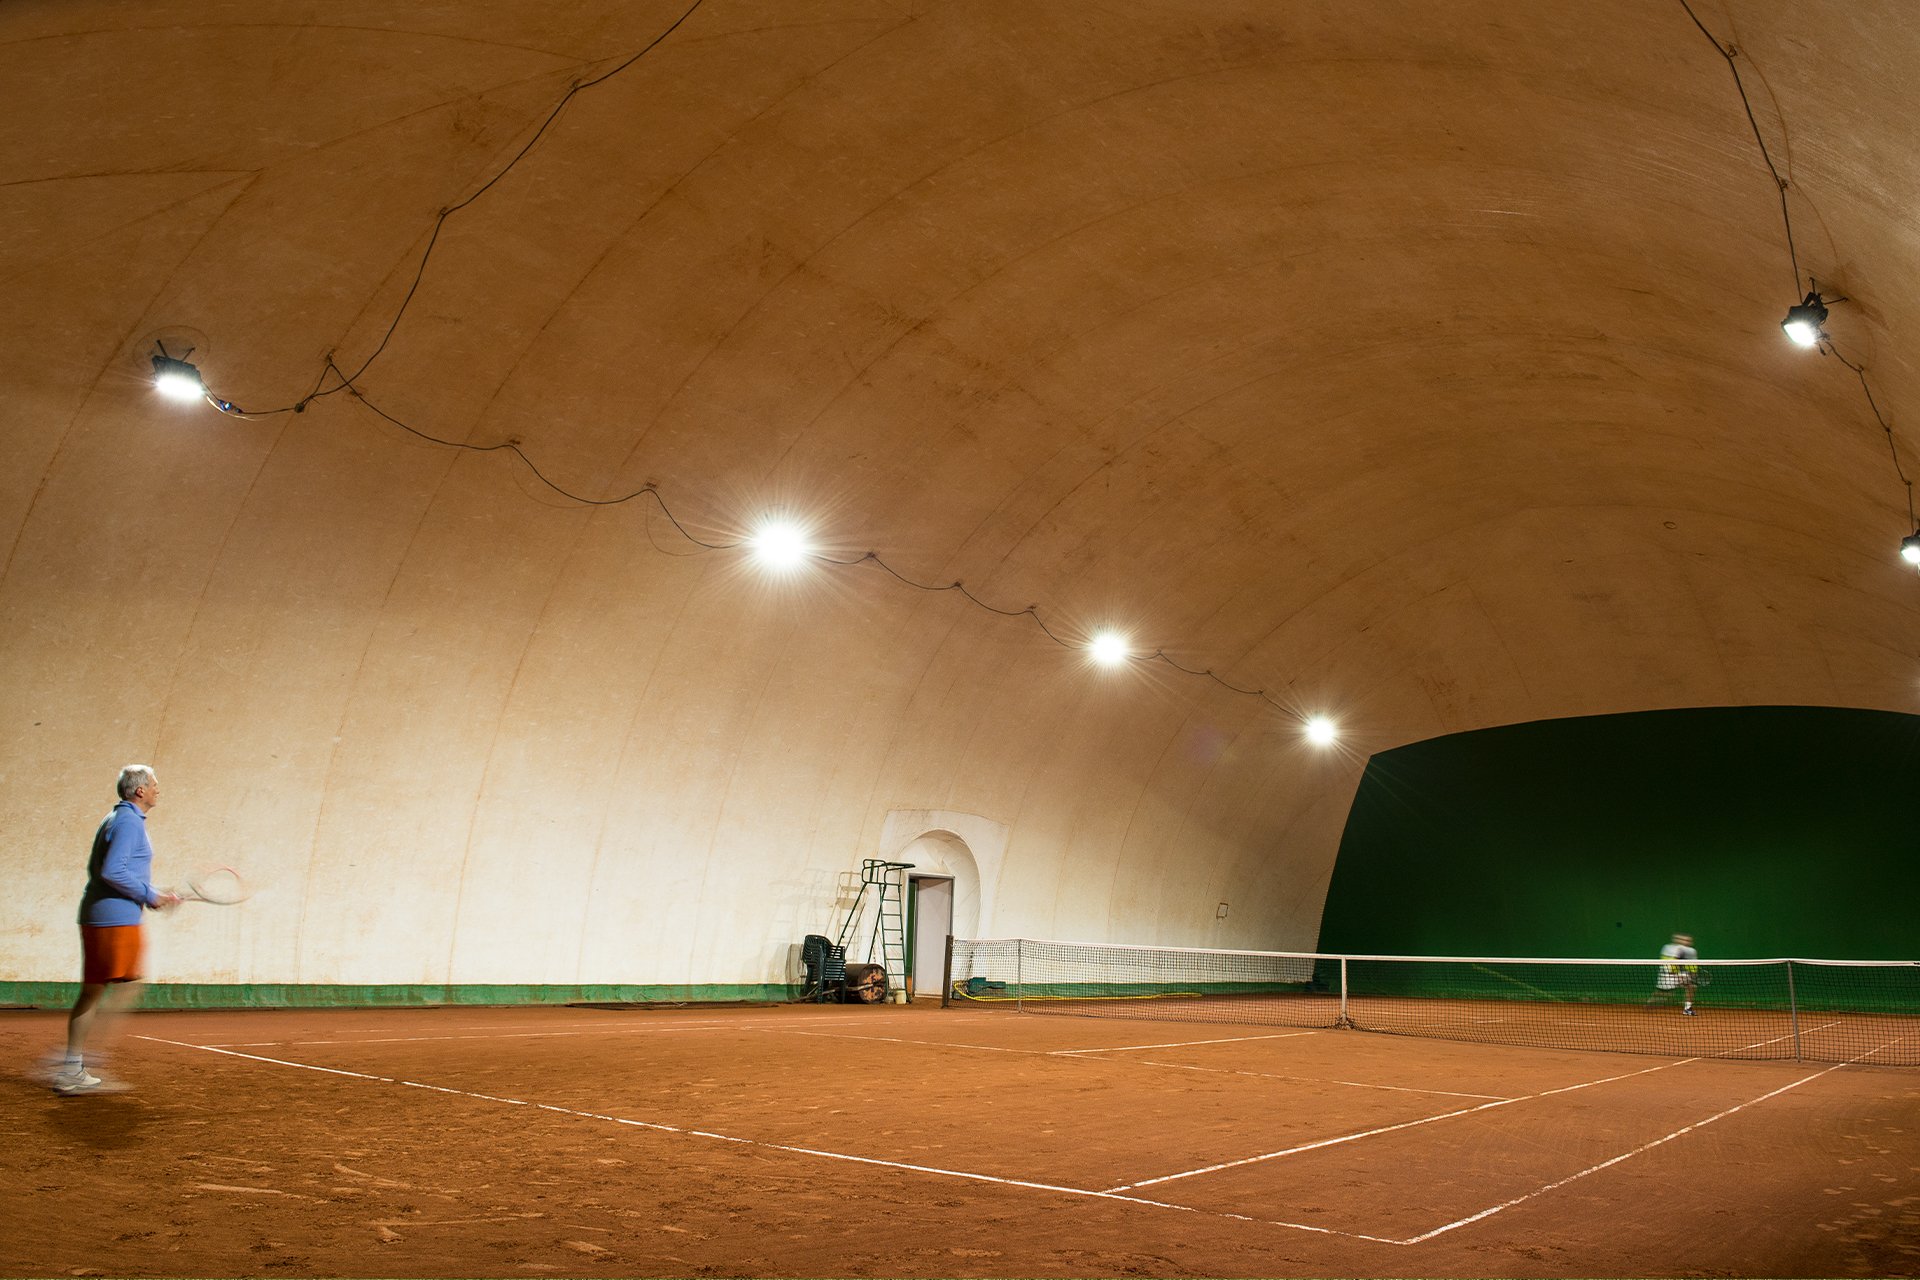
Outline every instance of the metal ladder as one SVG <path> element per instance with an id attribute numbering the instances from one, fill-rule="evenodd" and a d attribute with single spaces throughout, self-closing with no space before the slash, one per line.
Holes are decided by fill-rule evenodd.
<path id="1" fill-rule="evenodd" d="M 872 930 L 866 948 L 867 963 L 872 963 L 877 950 L 891 990 L 905 990 L 905 946 L 904 877 L 899 874 L 917 864 L 865 858 L 862 864 L 860 891 L 850 906 L 835 941 L 851 959 L 853 936 L 859 925 L 868 890 L 874 890 L 876 903 Z"/>

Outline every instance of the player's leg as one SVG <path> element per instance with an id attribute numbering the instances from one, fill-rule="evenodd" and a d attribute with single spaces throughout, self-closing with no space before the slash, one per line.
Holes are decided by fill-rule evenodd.
<path id="1" fill-rule="evenodd" d="M 107 983 L 84 982 L 75 1004 L 69 1014 L 67 1048 L 70 1061 L 77 1061 L 81 1059 L 97 1008 L 107 989 Z"/>
<path id="2" fill-rule="evenodd" d="M 124 1025 L 122 1016 L 138 1004 L 144 992 L 144 980 L 136 976 L 111 983 L 98 1005 L 90 1039 L 92 1047 L 86 1055 L 92 1066 L 91 1074 L 103 1079 L 102 1090 L 120 1091 L 130 1087 L 109 1076 L 106 1069 Z"/>
<path id="3" fill-rule="evenodd" d="M 89 1041 L 96 1046 L 95 1060 L 105 1048 L 117 1014 L 126 1011 L 138 997 L 140 989 L 141 938 L 139 925 L 106 927 L 82 926 L 83 971 L 81 992 L 69 1016 L 68 1039 L 65 1061 L 49 1082 L 55 1090 L 66 1094 L 116 1088 L 86 1068 Z"/>
<path id="4" fill-rule="evenodd" d="M 1645 1007 L 1649 1009 L 1667 1004 L 1669 992 L 1677 985 L 1672 974 L 1664 966 L 1656 971 L 1655 992 L 1645 1001 Z"/>
<path id="5" fill-rule="evenodd" d="M 86 1087 L 88 1081 L 98 1079 L 87 1074 L 84 1065 L 85 1050 L 99 1006 L 108 989 L 106 982 L 83 981 L 80 993 L 69 1015 L 67 1040 L 64 1062 L 55 1068 L 48 1082 L 55 1089 L 64 1092 Z"/>
<path id="6" fill-rule="evenodd" d="M 98 1006 L 107 989 L 107 983 L 82 983 L 79 996 L 69 1015 L 67 1049 L 70 1060 L 77 1061 L 83 1056 L 86 1043 Z"/>

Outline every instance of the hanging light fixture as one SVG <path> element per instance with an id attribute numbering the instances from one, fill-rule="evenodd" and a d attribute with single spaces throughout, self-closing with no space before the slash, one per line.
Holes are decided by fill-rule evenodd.
<path id="1" fill-rule="evenodd" d="M 1797 345 L 1807 348 L 1817 347 L 1825 335 L 1821 329 L 1829 315 L 1826 303 L 1817 290 L 1808 293 L 1800 304 L 1790 307 L 1781 327 L 1788 337 Z M 1845 299 L 1833 299 L 1836 303 Z"/>
<path id="2" fill-rule="evenodd" d="M 1911 564 L 1920 565 L 1920 528 L 1902 540 L 1900 554 L 1903 560 Z"/>
<path id="3" fill-rule="evenodd" d="M 745 541 L 761 565 L 776 572 L 785 572 L 800 567 L 814 552 L 804 529 L 792 520 L 780 517 L 767 517 Z"/>
<path id="4" fill-rule="evenodd" d="M 168 398 L 185 402 L 206 399 L 208 393 L 197 367 L 183 359 L 170 356 L 162 345 L 156 344 L 157 352 L 151 358 L 155 389 Z"/>
<path id="5" fill-rule="evenodd" d="M 1130 656 L 1130 649 L 1124 637 L 1113 631 L 1103 631 L 1094 637 L 1087 648 L 1094 661 L 1104 666 L 1118 666 Z"/>
<path id="6" fill-rule="evenodd" d="M 1792 341 L 1804 347 L 1816 347 L 1826 341 L 1826 333 L 1822 328 L 1826 322 L 1826 310 L 1832 304 L 1848 300 L 1843 297 L 1821 297 L 1817 280 L 1808 280 L 1813 286 L 1795 307 L 1788 307 L 1788 319 L 1780 320 L 1780 327 Z"/>

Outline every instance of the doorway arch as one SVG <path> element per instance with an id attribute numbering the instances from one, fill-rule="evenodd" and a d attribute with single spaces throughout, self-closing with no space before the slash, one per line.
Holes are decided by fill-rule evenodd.
<path id="1" fill-rule="evenodd" d="M 977 862 L 965 841 L 954 832 L 937 830 L 924 833 L 912 841 L 896 856 L 896 860 L 915 864 L 907 874 L 909 878 L 944 877 L 952 880 L 953 888 L 951 932 L 958 937 L 976 937 L 980 911 L 980 880 Z"/>
<path id="2" fill-rule="evenodd" d="M 1008 825 L 976 814 L 936 809 L 896 809 L 886 815 L 879 844 L 879 855 L 887 860 L 916 863 L 915 871 L 953 876 L 955 894 L 953 931 L 957 936 L 984 937 L 993 929 L 998 884 L 1010 832 Z"/>

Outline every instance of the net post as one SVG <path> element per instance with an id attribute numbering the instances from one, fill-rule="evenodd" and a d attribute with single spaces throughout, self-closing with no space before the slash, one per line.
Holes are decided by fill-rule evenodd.
<path id="1" fill-rule="evenodd" d="M 945 940 L 942 987 L 941 992 L 941 1008 L 950 1008 L 952 989 L 952 969 L 954 937 L 948 933 Z"/>
<path id="2" fill-rule="evenodd" d="M 1016 938 L 1016 1012 L 1024 1012 L 1023 961 L 1023 940 Z"/>
<path id="3" fill-rule="evenodd" d="M 1351 1027 L 1351 1022 L 1349 1017 L 1348 1002 L 1348 962 L 1346 957 L 1342 956 L 1339 961 L 1340 981 L 1340 1014 L 1337 1026 L 1342 1027 Z"/>
<path id="4" fill-rule="evenodd" d="M 1790 1016 L 1794 1046 L 1796 1064 L 1802 1061 L 1801 1033 L 1797 1013 L 1797 1002 L 1793 974 L 1793 962 L 1790 958 L 1785 963 Z"/>

